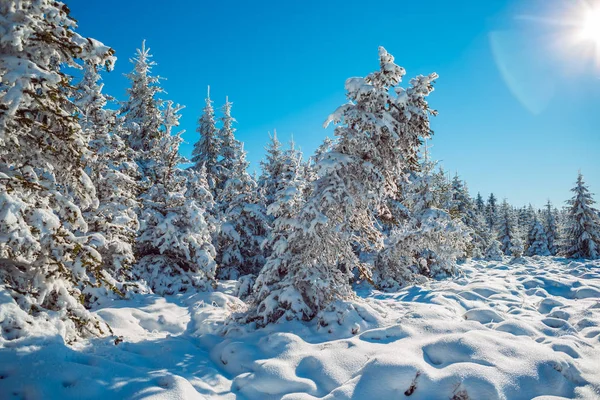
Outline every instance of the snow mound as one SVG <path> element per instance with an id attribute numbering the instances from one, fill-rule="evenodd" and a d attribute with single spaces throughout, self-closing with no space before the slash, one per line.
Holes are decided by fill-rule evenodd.
<path id="1" fill-rule="evenodd" d="M 94 312 L 110 323 L 118 338 L 95 339 L 68 347 L 60 338 L 60 330 L 48 322 L 47 335 L 3 335 L 0 350 L 0 392 L 10 398 L 71 399 L 118 398 L 187 399 L 378 399 L 399 398 L 424 399 L 600 399 L 600 262 L 575 262 L 551 257 L 534 257 L 508 266 L 494 261 L 462 264 L 462 275 L 453 280 L 434 281 L 410 287 L 396 293 L 383 293 L 364 286 L 357 287 L 358 300 L 334 304 L 311 323 L 291 321 L 256 330 L 251 327 L 225 325 L 230 314 L 244 310 L 244 304 L 231 294 L 235 292 L 235 281 L 222 282 L 216 292 L 173 296 L 137 295 L 131 300 L 118 300 Z M 27 317 L 0 291 L 0 313 L 3 329 L 8 317 L 25 321 Z"/>

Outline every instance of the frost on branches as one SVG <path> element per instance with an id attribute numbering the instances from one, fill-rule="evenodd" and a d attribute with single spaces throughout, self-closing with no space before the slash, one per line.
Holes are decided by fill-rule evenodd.
<path id="1" fill-rule="evenodd" d="M 180 135 L 171 136 L 171 128 L 177 125 L 179 117 L 177 113 L 180 107 L 176 107 L 169 101 L 164 113 L 165 127 L 159 140 L 154 140 L 152 150 L 149 154 L 154 173 L 152 187 L 141 197 L 144 208 L 141 218 L 141 232 L 137 244 L 139 257 L 138 268 L 139 277 L 148 282 L 154 292 L 161 294 L 171 294 L 189 290 L 193 288 L 204 290 L 210 289 L 216 274 L 215 251 L 211 241 L 210 229 L 204 218 L 204 210 L 197 205 L 194 199 L 186 197 L 187 187 L 184 173 L 177 168 L 184 160 L 179 154 Z"/>
<path id="2" fill-rule="evenodd" d="M 525 254 L 527 256 L 535 256 L 533 255 L 547 256 L 551 254 L 548 248 L 548 238 L 546 235 L 545 229 L 535 215 L 528 234 L 527 248 Z"/>
<path id="3" fill-rule="evenodd" d="M 261 245 L 267 236 L 268 222 L 256 183 L 245 171 L 239 177 L 228 179 L 222 193 L 222 204 L 227 204 L 218 238 L 218 249 L 219 277 L 225 279 L 236 279 L 241 276 L 257 273 L 264 264 L 264 256 Z"/>
<path id="4" fill-rule="evenodd" d="M 383 237 L 375 225 L 379 207 L 383 206 L 385 198 L 396 190 L 396 177 L 409 165 L 416 165 L 418 148 L 422 138 L 430 136 L 429 114 L 433 113 L 424 98 L 433 90 L 432 82 L 438 75 L 420 76 L 411 81 L 411 86 L 406 90 L 398 86 L 405 73 L 404 69 L 393 63 L 394 59 L 384 48 L 379 47 L 380 70 L 363 78 L 351 78 L 346 81 L 347 96 L 350 102 L 342 106 L 327 119 L 326 124 L 337 123 L 335 133 L 338 138 L 330 152 L 325 153 L 319 163 L 319 179 L 315 181 L 312 193 L 289 230 L 286 248 L 279 262 L 263 267 L 255 285 L 255 294 L 246 319 L 256 321 L 259 326 L 283 319 L 310 320 L 333 301 L 353 297 L 350 282 L 354 268 L 361 268 L 363 276 L 370 274 L 359 261 L 353 250 L 355 244 L 364 248 L 379 248 Z"/>
<path id="5" fill-rule="evenodd" d="M 263 245 L 267 250 L 269 254 L 265 264 L 265 268 L 270 271 L 277 271 L 283 259 L 287 258 L 288 242 L 288 232 L 295 227 L 297 216 L 304 203 L 304 196 L 303 192 L 307 183 L 303 173 L 302 154 L 295 150 L 292 143 L 291 148 L 283 153 L 280 158 L 280 177 L 275 187 L 274 199 L 267 209 L 268 215 L 273 219 L 272 226 L 267 239 Z M 260 287 L 266 275 L 262 274 L 257 287 Z"/>
<path id="6" fill-rule="evenodd" d="M 386 241 L 384 249 L 376 256 L 373 280 L 378 287 L 385 290 L 395 290 L 408 283 L 416 280 L 420 280 L 422 276 L 431 277 L 441 277 L 451 275 L 456 272 L 456 259 L 462 256 L 471 240 L 469 236 L 472 231 L 462 223 L 460 218 L 452 219 L 448 211 L 436 207 L 436 194 L 435 182 L 432 173 L 435 166 L 434 162 L 429 161 L 426 148 L 425 156 L 419 171 L 413 173 L 405 189 L 405 204 L 409 211 L 409 218 L 392 231 Z"/>
<path id="7" fill-rule="evenodd" d="M 523 244 L 518 235 L 516 220 L 512 209 L 505 199 L 502 204 L 497 217 L 498 229 L 498 240 L 501 244 L 501 249 L 504 254 L 508 256 L 512 256 L 516 258 L 521 257 L 523 250 Z"/>
<path id="8" fill-rule="evenodd" d="M 566 225 L 564 241 L 564 253 L 567 258 L 584 258 L 593 259 L 600 258 L 600 218 L 597 211 L 593 206 L 595 203 L 589 190 L 585 184 L 583 179 L 583 175 L 579 173 L 576 185 L 571 191 L 574 192 L 573 198 L 567 201 L 569 207 L 566 219 Z"/>
<path id="9" fill-rule="evenodd" d="M 274 131 L 270 141 L 265 149 L 266 153 L 266 160 L 260 162 L 262 172 L 258 182 L 259 187 L 265 200 L 265 205 L 268 209 L 269 206 L 274 200 L 278 182 L 281 175 L 283 152 L 281 148 L 281 142 L 278 140 L 276 131 Z"/>
<path id="10" fill-rule="evenodd" d="M 186 160 L 179 156 L 180 134 L 172 135 L 172 129 L 179 125 L 179 111 L 182 107 L 155 97 L 163 91 L 158 85 L 158 78 L 150 76 L 152 64 L 150 54 L 144 45 L 132 61 L 135 70 L 127 76 L 131 79 L 131 87 L 128 91 L 129 98 L 122 108 L 129 144 L 134 151 L 136 161 L 142 175 L 142 192 L 139 197 L 141 204 L 139 235 L 135 247 L 137 262 L 134 268 L 134 275 L 139 279 L 146 282 L 154 292 L 161 294 L 181 292 L 193 288 L 210 289 L 214 280 L 216 267 L 214 247 L 211 243 L 210 228 L 204 217 L 204 212 L 193 197 L 185 197 L 190 188 L 186 179 L 188 175 L 177 167 Z M 197 179 L 193 190 L 197 194 L 201 192 L 202 179 Z"/>
<path id="11" fill-rule="evenodd" d="M 504 255 L 501 249 L 502 245 L 498 240 L 492 239 L 490 243 L 485 251 L 484 255 L 484 259 L 488 261 L 502 261 Z"/>
<path id="12" fill-rule="evenodd" d="M 482 257 L 491 239 L 484 220 L 481 215 L 477 213 L 475 205 L 469 194 L 466 183 L 459 179 L 457 174 L 452 181 L 450 209 L 450 215 L 454 218 L 459 218 L 470 231 L 471 242 L 467 245 L 466 251 L 461 258 L 468 257 L 473 257 L 477 258 Z"/>
<path id="13" fill-rule="evenodd" d="M 210 92 L 207 92 L 206 104 L 202 115 L 198 121 L 198 126 L 197 131 L 201 137 L 195 144 L 192 153 L 192 162 L 194 162 L 194 169 L 198 170 L 203 167 L 206 169 L 207 178 L 209 185 L 214 197 L 216 197 L 216 189 L 219 184 L 218 179 L 220 175 L 218 161 L 221 149 L 221 140 L 218 129 L 216 128 L 215 121 L 214 110 L 210 96 Z"/>
<path id="14" fill-rule="evenodd" d="M 86 160 L 86 171 L 94 183 L 99 203 L 98 207 L 87 210 L 84 215 L 88 223 L 90 232 L 100 233 L 105 238 L 104 243 L 97 249 L 102 257 L 102 266 L 96 270 L 95 280 L 99 283 L 107 282 L 98 287 L 86 289 L 87 300 L 93 302 L 102 296 L 124 295 L 128 288 L 136 285 L 132 282 L 131 267 L 135 262 L 133 246 L 139 226 L 136 211 L 140 208 L 137 200 L 139 175 L 137 165 L 133 160 L 133 152 L 124 142 L 119 134 L 119 122 L 116 118 L 115 113 L 106 109 L 107 99 L 102 92 L 101 79 L 96 66 L 86 63 L 83 78 L 76 87 L 74 104 L 77 106 L 83 131 L 89 141 L 90 155 Z"/>
<path id="15" fill-rule="evenodd" d="M 545 228 L 547 236 L 548 242 L 548 248 L 551 255 L 557 255 L 559 251 L 559 240 L 560 242 L 559 233 L 559 226 L 556 215 L 558 212 L 558 210 L 553 210 L 552 205 L 549 200 L 546 205 L 546 209 L 544 212 Z"/>
<path id="16" fill-rule="evenodd" d="M 160 77 L 151 75 L 152 67 L 157 64 L 151 60 L 150 49 L 146 48 L 144 40 L 141 49 L 137 49 L 135 58 L 129 61 L 134 64 L 134 69 L 126 75 L 132 84 L 127 90 L 128 100 L 122 104 L 121 113 L 124 117 L 124 125 L 128 134 L 126 139 L 128 144 L 137 153 L 137 161 L 143 171 L 146 167 L 143 157 L 144 153 L 151 150 L 152 141 L 160 137 L 161 126 L 163 122 L 161 110 L 164 102 L 156 97 L 164 90 L 159 86 Z"/>
<path id="17" fill-rule="evenodd" d="M 67 326 L 66 338 L 71 339 L 78 334 L 105 334 L 107 329 L 84 308 L 82 292 L 91 282 L 102 262 L 96 247 L 105 242 L 101 235 L 86 235 L 88 228 L 81 210 L 98 205 L 93 184 L 84 170 L 84 159 L 88 156 L 87 141 L 76 116 L 76 108 L 69 98 L 71 76 L 61 71 L 60 66 L 78 67 L 77 60 L 94 65 L 104 64 L 110 70 L 114 61 L 113 50 L 92 39 L 83 38 L 75 32 L 76 24 L 65 5 L 55 1 L 0 1 L 0 256 L 0 279 L 21 307 L 31 314 L 42 317 L 48 311 L 64 320 Z"/>

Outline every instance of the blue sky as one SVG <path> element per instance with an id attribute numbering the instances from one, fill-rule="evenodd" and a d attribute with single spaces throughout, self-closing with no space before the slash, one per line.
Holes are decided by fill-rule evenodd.
<path id="1" fill-rule="evenodd" d="M 244 141 L 252 169 L 257 169 L 270 133 L 275 129 L 283 142 L 292 137 L 308 156 L 332 130 L 321 127 L 328 114 L 345 102 L 344 83 L 348 77 L 366 75 L 378 68 L 377 47 L 382 44 L 407 71 L 407 78 L 436 71 L 440 76 L 429 103 L 440 112 L 433 120 L 434 135 L 432 154 L 448 170 L 465 178 L 473 195 L 479 191 L 485 196 L 492 192 L 516 205 L 531 203 L 539 207 L 548 199 L 560 206 L 569 196 L 579 168 L 600 201 L 600 70 L 569 43 L 563 43 L 570 32 L 553 21 L 564 21 L 566 1 L 513 0 L 499 1 L 351 1 L 157 1 L 73 0 L 67 2 L 79 24 L 79 32 L 113 46 L 119 59 L 114 72 L 104 75 L 106 92 L 123 101 L 128 81 L 122 76 L 132 68 L 129 60 L 145 38 L 158 65 L 153 72 L 165 78 L 166 98 L 186 106 L 181 120 L 186 142 L 181 152 L 188 157 L 197 138 L 196 123 L 204 105 L 207 85 L 211 85 L 211 96 L 218 108 L 228 95 L 233 104 L 233 115 L 238 121 L 238 138 Z"/>

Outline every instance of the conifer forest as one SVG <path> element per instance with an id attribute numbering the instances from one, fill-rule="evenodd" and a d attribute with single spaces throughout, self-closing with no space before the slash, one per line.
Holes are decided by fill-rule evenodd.
<path id="1" fill-rule="evenodd" d="M 216 99 L 208 88 L 191 84 L 204 109 L 185 108 L 164 89 L 165 78 L 158 75 L 162 54 L 152 52 L 152 41 L 141 41 L 134 54 L 122 54 L 100 38 L 88 38 L 67 5 L 53 0 L 1 0 L 0 5 L 0 399 L 546 399 L 600 399 L 600 217 L 595 196 L 584 175 L 595 176 L 599 170 L 570 170 L 572 185 L 561 190 L 566 203 L 517 204 L 504 194 L 476 191 L 448 162 L 435 161 L 430 145 L 445 134 L 443 126 L 431 127 L 439 112 L 436 103 L 438 73 L 412 74 L 383 46 L 354 57 L 366 59 L 372 69 L 338 84 L 347 100 L 321 114 L 325 127 L 315 152 L 305 153 L 297 142 L 284 140 L 274 131 L 261 137 L 262 161 L 254 168 L 241 135 L 245 120 L 236 121 L 236 92 Z M 125 92 L 110 93 L 103 80 L 114 70 L 118 55 L 120 68 L 127 67 Z M 191 156 L 183 156 L 182 115 L 197 119 Z"/>

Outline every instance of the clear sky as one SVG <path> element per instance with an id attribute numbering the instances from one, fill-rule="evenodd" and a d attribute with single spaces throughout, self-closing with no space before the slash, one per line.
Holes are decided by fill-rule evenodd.
<path id="1" fill-rule="evenodd" d="M 407 71 L 407 78 L 436 71 L 440 76 L 429 103 L 440 112 L 433 120 L 434 135 L 432 154 L 448 170 L 467 180 L 472 196 L 479 191 L 486 197 L 492 192 L 516 205 L 531 203 L 539 207 L 548 199 L 560 206 L 569 196 L 579 168 L 600 201 L 600 67 L 589 54 L 589 45 L 573 42 L 573 31 L 564 23 L 575 17 L 571 5 L 578 1 L 545 0 L 381 1 L 241 1 L 66 0 L 82 34 L 93 37 L 114 48 L 119 59 L 114 72 L 105 75 L 105 91 L 123 101 L 128 81 L 122 76 L 132 68 L 129 60 L 145 38 L 158 65 L 153 72 L 165 78 L 166 98 L 186 106 L 181 121 L 186 141 L 181 152 L 188 157 L 197 138 L 196 122 L 202 110 L 208 84 L 216 108 L 224 103 L 226 94 L 233 103 L 233 115 L 238 121 L 237 137 L 245 143 L 252 170 L 257 169 L 270 133 L 276 128 L 280 140 L 288 141 L 293 133 L 294 140 L 308 156 L 332 130 L 321 127 L 328 114 L 345 102 L 344 83 L 349 76 L 364 76 L 378 68 L 377 47 L 382 44 Z"/>

